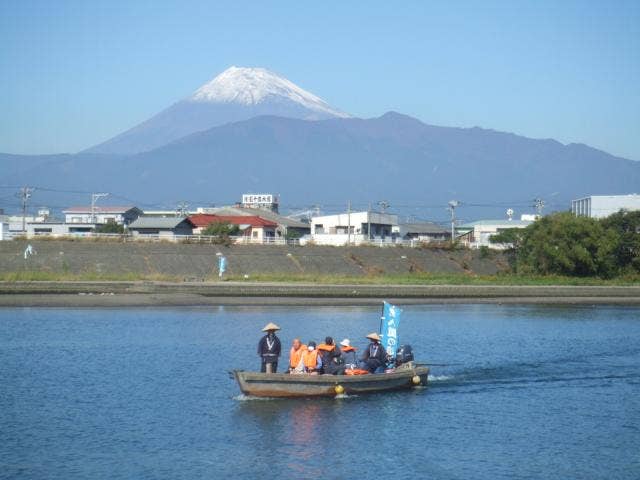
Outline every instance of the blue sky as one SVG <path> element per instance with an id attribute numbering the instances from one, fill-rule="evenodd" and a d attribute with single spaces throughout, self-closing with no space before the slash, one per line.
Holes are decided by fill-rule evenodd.
<path id="1" fill-rule="evenodd" d="M 327 1 L 320 2 L 114 1 L 105 2 L 4 0 L 0 5 L 0 152 L 21 153 L 75 152 L 102 141 L 142 121 L 190 93 L 230 65 L 266 67 L 286 77 L 335 106 L 358 116 L 373 117 L 392 109 L 418 118 L 427 123 L 463 127 L 479 126 L 540 138 L 554 138 L 564 143 L 584 143 L 624 157 L 640 160 L 640 1 L 427 2 Z"/>

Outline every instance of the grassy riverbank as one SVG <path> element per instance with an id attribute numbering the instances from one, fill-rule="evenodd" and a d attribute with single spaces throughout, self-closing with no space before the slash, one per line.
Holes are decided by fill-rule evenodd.
<path id="1" fill-rule="evenodd" d="M 428 273 L 384 274 L 360 276 L 299 273 L 261 273 L 249 275 L 232 275 L 225 277 L 225 281 L 243 282 L 284 283 L 302 283 L 324 285 L 464 285 L 537 286 L 629 286 L 640 285 L 640 276 L 625 276 L 607 280 L 594 277 L 577 277 L 520 275 L 508 273 L 501 273 L 493 275 L 478 275 L 462 273 Z M 176 275 L 156 274 L 149 275 L 130 272 L 126 273 L 63 273 L 43 271 L 16 271 L 12 272 L 0 272 L 0 281 L 5 282 L 55 281 L 91 282 L 95 281 L 130 282 L 139 281 L 184 282 L 184 278 Z M 204 282 L 220 282 L 216 275 L 204 278 Z"/>

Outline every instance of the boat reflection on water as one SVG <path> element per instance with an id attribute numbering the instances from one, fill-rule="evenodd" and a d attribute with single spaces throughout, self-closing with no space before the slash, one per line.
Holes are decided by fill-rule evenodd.
<path id="1" fill-rule="evenodd" d="M 301 400 L 281 399 L 262 399 L 247 397 L 240 397 L 235 415 L 237 423 L 246 426 L 250 426 L 259 443 L 264 446 L 264 450 L 258 453 L 256 460 L 268 464 L 278 464 L 283 478 L 311 478 L 328 473 L 326 466 L 332 462 L 327 462 L 326 442 L 339 443 L 345 442 L 345 448 L 353 449 L 353 443 L 341 425 L 345 402 L 349 402 L 349 397 L 337 398 L 325 398 Z"/>

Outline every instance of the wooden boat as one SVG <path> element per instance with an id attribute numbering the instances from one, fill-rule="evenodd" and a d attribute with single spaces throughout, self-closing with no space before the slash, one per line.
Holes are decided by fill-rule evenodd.
<path id="1" fill-rule="evenodd" d="M 272 374 L 234 370 L 233 374 L 243 394 L 258 397 L 315 397 L 322 396 L 327 397 L 342 394 L 363 394 L 408 389 L 427 384 L 429 368 L 422 366 L 416 366 L 410 363 L 399 366 L 395 371 L 387 373 L 360 375 L 299 375 L 283 373 Z"/>

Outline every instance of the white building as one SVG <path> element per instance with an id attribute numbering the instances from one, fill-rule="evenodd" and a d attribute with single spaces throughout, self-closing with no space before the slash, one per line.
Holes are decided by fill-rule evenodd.
<path id="1" fill-rule="evenodd" d="M 46 222 L 50 218 L 50 214 L 49 210 L 45 208 L 38 209 L 38 215 L 25 215 L 24 217 L 21 215 L 12 215 L 7 217 L 8 228 L 11 233 L 18 234 L 23 233 L 27 229 L 26 227 L 28 223 L 39 223 Z"/>
<path id="2" fill-rule="evenodd" d="M 534 222 L 530 220 L 482 220 L 469 223 L 462 225 L 456 229 L 458 233 L 457 239 L 464 244 L 472 248 L 477 248 L 485 246 L 490 248 L 499 249 L 503 249 L 509 247 L 509 245 L 491 243 L 490 237 L 506 230 L 517 228 L 525 228 Z"/>
<path id="3" fill-rule="evenodd" d="M 5 219 L 0 218 L 0 241 L 4 240 L 8 240 L 11 238 L 9 230 L 9 226 L 8 221 L 4 220 Z"/>
<path id="4" fill-rule="evenodd" d="M 311 222 L 311 238 L 314 243 L 321 245 L 338 245 L 352 244 L 356 245 L 369 242 L 385 242 L 394 243 L 398 235 L 398 219 L 397 215 L 383 213 L 363 211 L 324 216 L 312 217 Z"/>
<path id="5" fill-rule="evenodd" d="M 40 236 L 38 235 L 56 236 L 79 235 L 91 233 L 95 229 L 96 225 L 91 223 L 68 223 L 57 221 L 47 221 L 45 222 L 31 222 L 27 223 L 26 228 L 27 237 Z"/>
<path id="6" fill-rule="evenodd" d="M 119 225 L 128 225 L 144 213 L 136 207 L 130 206 L 94 206 L 93 211 L 91 207 L 82 206 L 80 207 L 72 207 L 63 211 L 66 223 L 79 223 L 83 224 L 92 223 L 100 224 L 115 223 Z"/>
<path id="7" fill-rule="evenodd" d="M 616 213 L 622 209 L 631 211 L 634 210 L 640 210 L 640 195 L 636 194 L 630 194 L 628 195 L 594 195 L 574 200 L 571 203 L 571 210 L 574 215 L 579 216 L 585 216 L 595 218 L 604 218 Z"/>

